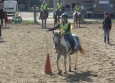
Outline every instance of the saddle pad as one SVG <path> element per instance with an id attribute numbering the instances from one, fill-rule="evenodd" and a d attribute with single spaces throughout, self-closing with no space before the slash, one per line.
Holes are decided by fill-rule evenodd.
<path id="1" fill-rule="evenodd" d="M 79 47 L 77 46 L 79 45 L 77 40 L 74 38 L 75 43 L 75 47 Z"/>
<path id="2" fill-rule="evenodd" d="M 68 40 L 64 34 L 65 41 L 67 42 L 67 45 L 70 49 L 71 46 Z"/>
<path id="3" fill-rule="evenodd" d="M 69 48 L 71 47 L 70 43 L 66 37 L 67 36 L 64 36 L 65 40 L 66 41 Z M 78 43 L 78 42 L 75 38 L 74 36 L 75 48 L 77 48 L 79 44 Z"/>

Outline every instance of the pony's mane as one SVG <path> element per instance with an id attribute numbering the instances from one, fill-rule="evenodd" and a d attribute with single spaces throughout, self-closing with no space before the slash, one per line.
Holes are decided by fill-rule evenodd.
<path id="1" fill-rule="evenodd" d="M 56 34 L 59 35 L 59 32 L 54 32 L 55 36 Z"/>
<path id="2" fill-rule="evenodd" d="M 54 34 L 57 35 L 59 35 L 59 32 L 55 32 Z"/>
<path id="3" fill-rule="evenodd" d="M 59 33 L 60 32 L 54 32 L 55 37 L 56 36 L 60 36 Z"/>

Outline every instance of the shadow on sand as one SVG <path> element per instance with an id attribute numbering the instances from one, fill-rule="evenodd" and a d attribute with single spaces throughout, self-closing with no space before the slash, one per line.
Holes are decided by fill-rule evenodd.
<path id="1" fill-rule="evenodd" d="M 5 43 L 7 41 L 1 40 L 0 39 L 0 43 Z"/>
<path id="2" fill-rule="evenodd" d="M 74 27 L 73 29 L 85 28 L 88 28 L 85 26 L 82 26 L 78 27 Z"/>
<path id="3" fill-rule="evenodd" d="M 108 45 L 113 46 L 115 46 L 115 44 L 111 43 Z"/>
<path id="4" fill-rule="evenodd" d="M 1 28 L 4 29 L 10 29 L 12 27 L 3 27 L 5 28 Z"/>
<path id="5" fill-rule="evenodd" d="M 83 27 L 82 25 L 82 27 L 80 26 L 79 28 L 86 28 L 88 27 Z"/>
<path id="6" fill-rule="evenodd" d="M 68 82 L 72 83 L 76 82 L 74 83 L 81 81 L 92 82 L 92 79 L 88 77 L 92 76 L 91 72 L 89 71 L 86 72 L 79 73 L 71 74 L 67 74 L 66 79 Z"/>

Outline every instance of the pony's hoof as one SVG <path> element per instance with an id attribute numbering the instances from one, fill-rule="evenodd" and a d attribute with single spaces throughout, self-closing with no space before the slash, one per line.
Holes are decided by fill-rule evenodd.
<path id="1" fill-rule="evenodd" d="M 62 72 L 62 70 L 58 71 L 58 74 L 61 74 Z"/>
<path id="2" fill-rule="evenodd" d="M 71 72 L 71 69 L 67 70 L 70 72 Z"/>
<path id="3" fill-rule="evenodd" d="M 66 70 L 64 73 L 65 74 L 67 74 Z"/>
<path id="4" fill-rule="evenodd" d="M 73 69 L 76 70 L 76 68 Z"/>

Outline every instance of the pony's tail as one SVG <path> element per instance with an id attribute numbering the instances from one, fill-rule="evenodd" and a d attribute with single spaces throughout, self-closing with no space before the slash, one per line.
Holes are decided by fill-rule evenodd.
<path id="1" fill-rule="evenodd" d="M 79 48 L 79 50 L 82 55 L 85 56 L 86 54 L 84 50 L 81 45 L 80 43 Z"/>

